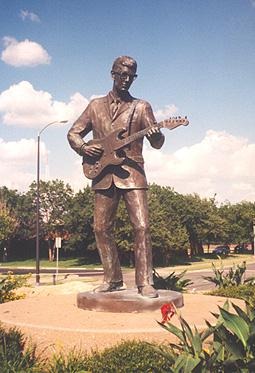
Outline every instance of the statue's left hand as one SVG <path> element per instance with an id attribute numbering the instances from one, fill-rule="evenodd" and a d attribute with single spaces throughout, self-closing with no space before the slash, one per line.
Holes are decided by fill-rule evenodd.
<path id="1" fill-rule="evenodd" d="M 161 134 L 161 132 L 159 128 L 157 127 L 152 127 L 147 133 L 147 137 L 150 138 L 155 135 Z"/>
<path id="2" fill-rule="evenodd" d="M 147 133 L 147 137 L 152 147 L 157 148 L 155 149 L 160 149 L 162 146 L 164 142 L 164 136 L 160 130 L 157 126 L 150 128 Z"/>

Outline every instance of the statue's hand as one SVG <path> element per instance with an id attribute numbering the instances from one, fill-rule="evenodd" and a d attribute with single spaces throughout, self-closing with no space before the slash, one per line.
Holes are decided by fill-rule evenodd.
<path id="1" fill-rule="evenodd" d="M 147 133 L 147 137 L 152 147 L 157 148 L 155 149 L 160 149 L 162 146 L 164 142 L 164 136 L 158 127 L 155 126 L 150 128 Z"/>
<path id="2" fill-rule="evenodd" d="M 147 133 L 147 137 L 150 138 L 153 136 L 154 137 L 156 135 L 162 134 L 159 128 L 157 127 L 152 127 Z"/>
<path id="3" fill-rule="evenodd" d="M 95 156 L 100 156 L 102 154 L 103 150 L 102 146 L 99 144 L 96 144 L 92 145 L 87 145 L 83 146 L 83 150 L 84 154 L 92 157 Z"/>

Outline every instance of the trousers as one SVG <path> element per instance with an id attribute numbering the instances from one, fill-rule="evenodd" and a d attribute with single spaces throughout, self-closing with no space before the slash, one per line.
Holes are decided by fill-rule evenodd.
<path id="1" fill-rule="evenodd" d="M 149 225 L 147 194 L 146 189 L 120 189 L 113 185 L 108 190 L 95 190 L 94 218 L 94 229 L 97 246 L 103 267 L 104 271 L 104 282 L 109 283 L 123 281 L 123 278 L 116 244 L 114 239 L 113 232 L 115 218 L 120 198 L 123 198 L 133 230 L 134 236 L 135 274 L 136 287 L 153 284 L 152 267 L 152 249 Z"/>

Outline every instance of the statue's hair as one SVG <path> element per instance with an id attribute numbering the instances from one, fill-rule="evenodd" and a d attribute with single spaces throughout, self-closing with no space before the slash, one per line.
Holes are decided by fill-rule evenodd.
<path id="1" fill-rule="evenodd" d="M 117 67 L 121 65 L 124 66 L 126 66 L 133 70 L 135 73 L 137 69 L 137 63 L 132 57 L 126 56 L 121 56 L 117 58 L 116 58 L 114 62 L 113 63 L 112 67 L 112 71 L 116 71 Z"/>

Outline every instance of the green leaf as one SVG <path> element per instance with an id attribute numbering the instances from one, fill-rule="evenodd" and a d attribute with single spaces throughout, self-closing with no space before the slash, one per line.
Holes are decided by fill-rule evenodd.
<path id="1" fill-rule="evenodd" d="M 231 303 L 236 312 L 237 312 L 238 316 L 239 316 L 244 319 L 247 324 L 251 321 L 250 320 L 247 314 L 247 313 L 244 312 L 240 307 L 233 303 Z"/>
<path id="2" fill-rule="evenodd" d="M 196 355 L 200 355 L 200 354 L 202 350 L 202 341 L 201 336 L 198 332 L 197 328 L 195 327 L 194 326 L 195 331 L 193 337 L 192 344 L 194 351 L 194 352 Z"/>
<path id="3" fill-rule="evenodd" d="M 247 343 L 248 341 L 248 345 L 254 350 L 254 359 L 255 357 L 255 327 L 254 330 L 250 333 Z"/>
<path id="4" fill-rule="evenodd" d="M 221 326 L 215 330 L 215 342 L 221 343 L 230 354 L 239 358 L 244 358 L 245 354 L 245 350 L 240 340 L 227 329 L 222 325 L 223 326 Z"/>
<path id="5" fill-rule="evenodd" d="M 222 317 L 224 321 L 225 326 L 231 330 L 241 341 L 244 347 L 246 347 L 248 338 L 249 336 L 249 327 L 245 321 L 239 316 L 231 313 L 219 307 L 221 314 Z"/>
<path id="6" fill-rule="evenodd" d="M 226 300 L 223 306 L 223 309 L 228 311 L 229 309 L 229 302 L 230 301 Z"/>
<path id="7" fill-rule="evenodd" d="M 201 361 L 200 358 L 191 356 L 190 354 L 184 353 L 179 355 L 174 366 L 174 372 L 179 373 L 177 372 L 186 373 L 190 373 L 198 366 Z"/>
<path id="8" fill-rule="evenodd" d="M 246 304 L 246 308 L 247 314 L 250 320 L 254 320 L 255 318 L 255 310 L 254 306 L 253 309 L 247 301 L 244 303 Z"/>
<path id="9" fill-rule="evenodd" d="M 204 341 L 211 335 L 214 333 L 215 329 L 214 325 L 213 327 L 209 322 L 206 321 L 208 320 L 205 320 L 206 324 L 207 324 L 208 328 L 202 331 L 201 336 L 201 340 Z"/>
<path id="10" fill-rule="evenodd" d="M 214 341 L 213 344 L 213 352 L 214 350 L 213 359 L 211 360 L 218 361 L 223 361 L 224 359 L 225 349 L 221 342 L 217 341 Z"/>
<path id="11" fill-rule="evenodd" d="M 158 322 L 158 324 L 166 330 L 178 337 L 183 343 L 185 343 L 185 339 L 183 333 L 183 331 L 174 325 L 170 323 L 165 324 L 167 325 Z"/>
<path id="12" fill-rule="evenodd" d="M 241 366 L 245 365 L 243 364 L 243 360 L 238 359 L 234 358 L 230 358 L 228 359 L 224 359 L 223 364 L 225 373 L 226 372 L 235 372 L 248 373 L 252 372 L 247 369 Z"/>
<path id="13" fill-rule="evenodd" d="M 249 326 L 250 328 L 250 333 L 255 333 L 255 319 L 253 320 L 252 320 Z"/>
<path id="14" fill-rule="evenodd" d="M 191 329 L 188 323 L 180 316 L 180 320 L 181 324 L 182 327 L 184 332 L 191 344 L 192 346 L 193 342 L 193 334 Z"/>
<path id="15" fill-rule="evenodd" d="M 184 347 L 182 343 L 178 344 L 175 344 L 170 342 L 169 345 L 173 350 L 176 350 L 180 352 L 184 352 Z"/>

